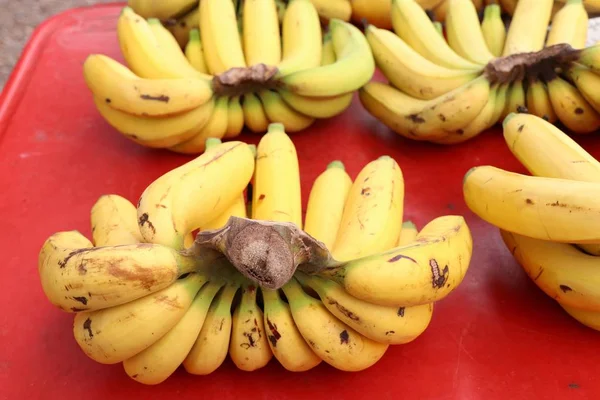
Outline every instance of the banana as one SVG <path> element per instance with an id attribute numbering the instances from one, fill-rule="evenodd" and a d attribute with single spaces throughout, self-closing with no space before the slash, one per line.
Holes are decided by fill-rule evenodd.
<path id="1" fill-rule="evenodd" d="M 331 38 L 331 34 L 328 30 L 323 36 L 323 41 L 321 61 L 320 65 L 322 66 L 326 65 L 333 64 L 336 60 L 335 50 Z"/>
<path id="2" fill-rule="evenodd" d="M 176 20 L 171 20 L 163 21 L 164 26 L 169 30 L 176 40 L 181 48 L 185 48 L 188 41 L 191 30 L 198 29 L 199 27 L 199 15 L 200 11 L 197 3 L 194 8 Z"/>
<path id="3" fill-rule="evenodd" d="M 481 23 L 481 30 L 487 46 L 490 52 L 496 57 L 501 57 L 504 48 L 506 37 L 506 27 L 501 16 L 502 11 L 499 5 L 492 3 L 485 7 L 483 19 Z"/>
<path id="4" fill-rule="evenodd" d="M 572 243 L 589 243 L 600 242 L 600 208 L 600 186 L 596 183 L 575 181 L 564 179 L 528 176 L 506 171 L 490 166 L 473 167 L 464 177 L 463 190 L 465 201 L 468 207 L 482 219 L 504 230 L 538 239 Z"/>
<path id="5" fill-rule="evenodd" d="M 441 36 L 445 38 L 444 29 L 443 25 L 441 22 L 437 21 L 433 21 L 433 24 L 436 30 Z"/>
<path id="6" fill-rule="evenodd" d="M 577 60 L 578 63 L 583 65 L 589 68 L 598 74 L 600 71 L 600 41 L 598 43 L 592 46 L 584 48 L 585 49 L 580 50 L 579 57 Z"/>
<path id="7" fill-rule="evenodd" d="M 186 57 L 191 65 L 197 70 L 205 74 L 209 74 L 208 68 L 206 64 L 204 56 L 204 52 L 200 38 L 199 29 L 192 29 L 189 34 L 189 39 L 185 47 L 185 53 Z"/>
<path id="8" fill-rule="evenodd" d="M 260 99 L 253 92 L 244 94 L 242 106 L 244 115 L 245 126 L 251 131 L 255 133 L 263 133 L 267 131 L 269 123 L 268 119 Z"/>
<path id="9" fill-rule="evenodd" d="M 211 27 L 211 23 L 215 23 L 211 19 L 210 13 L 208 9 L 208 2 L 206 1 L 200 3 L 199 26 L 200 36 L 203 47 L 206 65 L 211 75 L 216 75 L 220 74 L 228 69 L 219 56 L 216 43 L 219 39 L 219 35 Z M 239 35 L 236 28 L 236 33 Z"/>
<path id="10" fill-rule="evenodd" d="M 351 18 L 353 22 L 360 23 L 365 19 L 370 23 L 382 29 L 392 29 L 392 22 L 390 17 L 392 1 L 390 0 L 351 0 L 352 14 Z"/>
<path id="11" fill-rule="evenodd" d="M 85 81 L 92 94 L 101 99 L 112 108 L 120 111 L 139 116 L 166 116 L 192 110 L 206 103 L 211 99 L 213 92 L 209 80 L 196 78 L 156 79 L 148 79 L 140 78 L 122 64 L 106 56 L 99 54 L 92 54 L 86 58 L 83 69 Z"/>
<path id="12" fill-rule="evenodd" d="M 349 21 L 352 13 L 352 8 L 350 0 L 311 0 L 317 11 L 322 20 L 327 21 L 333 19 L 339 19 L 345 21 Z"/>
<path id="13" fill-rule="evenodd" d="M 358 299 L 346 293 L 340 285 L 332 281 L 326 280 L 317 276 L 308 276 L 297 272 L 296 279 L 302 284 L 316 291 L 324 306 L 338 319 L 362 335 L 379 343 L 392 344 L 405 344 L 411 342 L 424 332 L 431 320 L 433 309 L 433 303 L 426 304 L 410 307 L 392 307 L 373 304 Z"/>
<path id="14" fill-rule="evenodd" d="M 91 211 L 91 227 L 93 242 L 96 247 L 126 245 L 138 243 L 144 241 L 137 224 L 137 211 L 135 206 L 128 200 L 115 194 L 101 196 L 93 205 Z"/>
<path id="15" fill-rule="evenodd" d="M 428 140 L 444 138 L 448 136 L 447 131 L 457 131 L 463 128 L 476 118 L 487 103 L 490 92 L 490 83 L 484 75 L 435 99 L 425 101 L 411 97 L 383 83 L 372 81 L 359 90 L 359 98 L 364 107 L 374 116 L 395 132 L 412 140 Z"/>
<path id="16" fill-rule="evenodd" d="M 352 186 L 352 180 L 346 171 L 344 165 L 341 161 L 332 161 L 327 167 L 315 180 L 311 189 L 307 205 L 304 227 L 304 231 L 316 239 L 322 242 L 328 249 L 332 249 L 339 230 L 346 202 Z"/>
<path id="17" fill-rule="evenodd" d="M 578 89 L 570 83 L 563 79 L 557 76 L 547 82 L 548 89 L 551 102 L 558 118 L 567 128 L 576 133 L 584 134 L 593 132 L 600 128 L 600 115 L 586 100 Z"/>
<path id="18" fill-rule="evenodd" d="M 282 24 L 287 7 L 287 0 L 275 0 L 276 6 L 277 8 L 278 18 L 280 25 Z"/>
<path id="19" fill-rule="evenodd" d="M 323 361 L 313 351 L 304 339 L 298 329 L 295 323 L 290 310 L 290 306 L 280 298 L 278 291 L 261 289 L 264 301 L 264 324 L 270 347 L 275 357 L 286 370 L 294 372 L 300 372 L 310 370 L 318 365 Z"/>
<path id="20" fill-rule="evenodd" d="M 145 241 L 151 243 L 160 243 L 175 249 L 182 249 L 184 236 L 211 221 L 215 216 L 224 212 L 246 188 L 254 172 L 254 155 L 247 143 L 231 141 L 219 145 L 177 168 L 163 175 L 150 184 L 143 192 L 138 205 L 138 223 Z M 227 180 L 222 179 L 227 174 Z"/>
<path id="21" fill-rule="evenodd" d="M 283 288 L 289 303 L 293 319 L 301 334 L 318 356 L 333 367 L 345 371 L 360 371 L 368 368 L 380 360 L 388 348 L 389 344 L 379 343 L 360 334 L 353 329 L 336 318 L 325 307 L 322 302 L 306 294 L 296 280 L 292 278 Z"/>
<path id="22" fill-rule="evenodd" d="M 589 311 L 600 312 L 600 292 L 596 289 L 600 283 L 600 258 L 585 254 L 569 244 L 559 243 L 527 237 L 501 230 L 501 236 L 506 246 L 527 274 L 542 291 L 563 305 Z"/>
<path id="23" fill-rule="evenodd" d="M 465 59 L 456 53 L 438 33 L 426 13 L 415 0 L 394 0 L 392 3 L 391 17 L 394 30 L 399 37 L 424 57 L 437 64 L 449 68 L 456 69 L 479 70 L 481 66 Z"/>
<path id="24" fill-rule="evenodd" d="M 211 43 L 210 49 L 206 44 L 206 52 L 214 52 L 208 60 L 209 68 L 213 74 L 220 73 L 231 68 L 240 67 L 246 67 L 246 64 L 239 33 L 235 7 L 231 0 L 204 0 L 200 2 L 200 30 L 203 43 Z M 212 57 L 219 59 L 218 70 L 214 69 L 210 61 Z"/>
<path id="25" fill-rule="evenodd" d="M 355 91 L 371 79 L 375 70 L 375 64 L 369 44 L 360 30 L 351 24 L 337 19 L 332 19 L 329 24 L 336 56 L 336 63 L 304 69 L 282 77 L 281 81 L 285 88 L 296 94 L 307 96 L 335 96 Z"/>
<path id="26" fill-rule="evenodd" d="M 239 284 L 228 284 L 217 296 L 211 304 L 199 334 L 191 350 L 184 360 L 183 365 L 186 371 L 191 374 L 200 375 L 207 375 L 215 371 L 223 362 L 227 356 L 230 342 L 232 323 L 231 308 L 233 300 L 239 288 Z"/>
<path id="27" fill-rule="evenodd" d="M 402 221 L 404 206 L 404 180 L 402 170 L 395 160 L 388 156 L 382 156 L 364 166 L 352 185 L 345 204 L 336 239 L 331 252 L 333 257 L 339 261 L 343 261 L 361 258 L 392 248 L 397 243 L 402 226 L 397 221 Z"/>
<path id="28" fill-rule="evenodd" d="M 182 141 L 168 148 L 172 151 L 185 154 L 197 154 L 203 152 L 205 148 L 205 143 L 208 138 L 223 138 L 227 131 L 229 124 L 229 99 L 226 97 L 218 97 L 215 101 L 213 109 L 211 114 L 207 120 L 200 129 L 195 129 L 193 136 L 184 141 Z"/>
<path id="29" fill-rule="evenodd" d="M 560 305 L 569 315 L 582 324 L 586 326 L 595 330 L 600 330 L 600 312 L 592 311 L 582 310 L 572 307 L 566 305 L 560 304 Z"/>
<path id="30" fill-rule="evenodd" d="M 163 32 L 156 25 L 160 25 L 160 21 L 151 18 L 152 24 L 138 15 L 129 7 L 125 7 L 122 11 L 117 23 L 117 33 L 121 51 L 129 68 L 139 77 L 151 79 L 186 78 L 194 78 L 207 79 L 206 75 L 194 69 L 185 58 L 177 42 L 165 28 L 166 34 L 162 34 L 157 37 L 155 32 Z M 173 47 L 173 42 L 180 53 L 179 57 Z M 155 26 L 154 31 L 151 25 Z"/>
<path id="31" fill-rule="evenodd" d="M 297 111 L 309 117 L 321 119 L 331 118 L 344 112 L 349 107 L 352 102 L 353 96 L 352 92 L 335 96 L 327 97 L 310 97 L 298 95 L 285 89 L 278 90 L 278 92 L 282 99 L 291 107 Z"/>
<path id="32" fill-rule="evenodd" d="M 244 115 L 242 106 L 240 101 L 242 96 L 235 96 L 229 99 L 227 115 L 228 124 L 223 138 L 228 139 L 236 137 L 240 135 L 243 129 L 244 125 Z"/>
<path id="33" fill-rule="evenodd" d="M 163 382 L 174 373 L 189 353 L 197 338 L 203 325 L 211 303 L 223 284 L 211 282 L 206 284 L 201 288 L 188 309 L 176 325 L 156 342 L 136 355 L 123 361 L 123 367 L 128 376 L 140 383 L 151 385 L 155 385 Z"/>
<path id="34" fill-rule="evenodd" d="M 504 114 L 507 115 L 511 113 L 525 112 L 527 110 L 526 105 L 526 100 L 525 89 L 523 80 L 519 79 L 511 83 L 507 100 L 506 106 L 504 110 Z"/>
<path id="35" fill-rule="evenodd" d="M 77 313 L 74 319 L 73 330 L 75 340 L 87 356 L 96 361 L 103 364 L 113 364 L 121 362 L 139 353 L 153 344 L 169 331 L 183 317 L 199 289 L 205 282 L 203 277 L 193 273 L 177 281 L 165 289 L 128 303 L 106 309 Z"/>
<path id="36" fill-rule="evenodd" d="M 507 56 L 518 53 L 533 52 L 540 51 L 544 46 L 548 27 L 551 17 L 554 0 L 519 0 L 516 6 L 507 34 L 505 44 L 502 55 Z"/>
<path id="37" fill-rule="evenodd" d="M 375 304 L 391 306 L 415 306 L 439 301 L 455 289 L 462 281 L 468 269 L 472 253 L 472 239 L 470 231 L 463 217 L 450 215 L 436 218 L 423 227 L 412 244 L 385 251 L 381 253 L 344 263 L 320 271 L 319 275 L 337 282 L 351 295 L 359 299 Z"/>
<path id="38" fill-rule="evenodd" d="M 277 65 L 281 60 L 281 43 L 279 21 L 275 0 L 245 0 L 243 4 L 243 39 L 246 62 L 247 66 L 263 63 L 267 65 Z"/>
<path id="39" fill-rule="evenodd" d="M 238 369 L 246 371 L 254 371 L 267 365 L 273 356 L 265 331 L 263 313 L 257 303 L 257 287 L 250 282 L 242 286 L 242 293 L 240 302 L 235 309 L 232 318 L 232 329 L 231 338 L 229 346 L 229 353 L 230 357 Z"/>
<path id="40" fill-rule="evenodd" d="M 400 235 L 397 242 L 396 247 L 405 246 L 411 243 L 415 240 L 418 233 L 418 230 L 415 224 L 411 221 L 406 221 L 402 223 L 402 227 Z"/>
<path id="41" fill-rule="evenodd" d="M 262 103 L 266 115 L 270 121 L 270 122 L 283 124 L 287 132 L 295 132 L 303 130 L 307 128 L 314 123 L 315 119 L 300 113 L 289 106 L 286 103 L 278 92 L 271 90 L 263 90 L 257 93 Z M 293 0 L 297 2 L 301 0 Z"/>
<path id="42" fill-rule="evenodd" d="M 102 98 L 94 96 L 94 102 L 101 116 L 114 128 L 130 140 L 147 147 L 160 148 L 174 146 L 188 140 L 198 133 L 207 123 L 213 112 L 214 104 L 213 99 L 192 110 L 164 118 L 132 115 L 113 108 Z"/>
<path id="43" fill-rule="evenodd" d="M 287 5 L 282 25 L 282 60 L 277 66 L 279 76 L 286 76 L 295 72 L 315 67 L 320 65 L 322 53 L 322 36 L 320 23 L 318 14 L 312 3 L 308 0 L 294 0 Z"/>
<path id="44" fill-rule="evenodd" d="M 408 95 L 418 99 L 429 100 L 440 96 L 469 82 L 478 76 L 479 72 L 474 71 L 450 69 L 436 64 L 423 57 L 392 32 L 369 25 L 366 29 L 366 36 L 372 50 L 376 64 L 392 85 Z"/>
<path id="45" fill-rule="evenodd" d="M 600 90 L 600 76 L 592 70 L 586 67 L 579 65 L 573 65 L 568 70 L 568 75 L 575 85 L 581 94 L 597 112 L 600 112 L 600 93 L 597 92 Z"/>
<path id="46" fill-rule="evenodd" d="M 263 220 L 292 222 L 302 229 L 302 204 L 299 166 L 295 146 L 285 131 L 284 126 L 279 123 L 273 123 L 269 125 L 268 131 L 261 139 L 257 147 L 256 165 L 253 184 L 252 219 Z"/>
<path id="47" fill-rule="evenodd" d="M 453 50 L 459 55 L 477 64 L 484 65 L 496 57 L 489 50 L 482 32 L 477 10 L 472 0 L 446 0 L 448 3 L 448 12 L 445 20 L 448 43 Z"/>
<path id="48" fill-rule="evenodd" d="M 75 312 L 97 310 L 115 306 L 135 300 L 171 285 L 179 276 L 192 271 L 198 267 L 196 260 L 182 255 L 173 249 L 163 246 L 144 243 L 114 246 L 96 247 L 78 232 L 58 232 L 49 237 L 44 243 L 39 257 L 38 270 L 43 291 L 52 304 L 68 312 Z"/>
<path id="49" fill-rule="evenodd" d="M 174 18 L 190 10 L 198 4 L 198 0 L 171 0 L 167 1 L 145 0 L 128 0 L 127 4 L 141 16 L 145 18 L 152 18 L 167 19 Z"/>
<path id="50" fill-rule="evenodd" d="M 547 88 L 544 82 L 537 78 L 534 78 L 529 81 L 526 96 L 526 106 L 529 113 L 544 119 L 551 123 L 556 123 L 557 117 L 552 105 Z"/>
<path id="51" fill-rule="evenodd" d="M 443 0 L 439 2 L 435 6 L 431 7 L 431 16 L 432 14 L 434 20 L 441 21 L 445 21 L 448 11 L 448 0 Z M 421 0 L 417 0 L 418 2 Z"/>
<path id="52" fill-rule="evenodd" d="M 583 5 L 582 0 L 568 0 L 562 8 L 554 15 L 546 41 L 546 46 L 550 46 L 562 43 L 566 43 L 575 48 L 584 48 L 587 37 L 587 29 L 579 29 L 581 24 L 587 28 L 588 24 L 587 17 L 587 13 Z"/>

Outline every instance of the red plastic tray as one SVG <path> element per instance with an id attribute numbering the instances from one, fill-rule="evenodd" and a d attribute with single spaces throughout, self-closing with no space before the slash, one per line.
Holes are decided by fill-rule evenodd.
<path id="1" fill-rule="evenodd" d="M 410 344 L 391 347 L 380 363 L 361 373 L 343 373 L 324 364 L 306 373 L 288 373 L 274 360 L 265 368 L 253 373 L 240 372 L 229 360 L 211 376 L 188 375 L 182 368 L 161 386 L 147 387 L 128 378 L 120 365 L 101 365 L 86 357 L 72 337 L 72 316 L 51 306 L 42 292 L 37 271 L 37 255 L 44 240 L 55 231 L 77 229 L 90 237 L 89 209 L 100 195 L 114 192 L 136 202 L 143 189 L 158 176 L 190 159 L 167 151 L 144 149 L 121 136 L 98 115 L 82 77 L 82 62 L 89 53 L 100 52 L 120 59 L 115 30 L 120 4 L 72 10 L 52 18 L 36 30 L 0 99 L 0 252 L 4 264 L 0 272 L 0 399 L 129 399 L 133 394 L 145 399 L 163 398 L 276 399 L 308 398 L 445 399 L 546 399 L 599 398 L 600 334 L 575 322 L 553 301 L 536 288 L 506 250 L 496 230 L 470 213 L 462 200 L 462 175 L 473 165 L 491 164 L 514 171 L 525 172 L 505 145 L 498 128 L 460 146 L 444 147 L 407 141 L 394 134 L 366 113 L 356 98 L 351 108 L 340 117 L 317 123 L 310 130 L 293 135 L 300 159 L 305 206 L 311 184 L 331 159 L 342 159 L 353 178 L 364 164 L 385 153 L 395 157 L 403 169 L 406 181 L 406 216 L 421 226 L 440 214 L 465 214 L 474 237 L 474 255 L 469 272 L 459 289 L 436 305 L 431 325 L 423 335 Z M 596 156 L 600 157 L 600 137 L 594 135 L 577 139 Z M 244 135 L 242 139 L 256 144 L 260 136 Z"/>

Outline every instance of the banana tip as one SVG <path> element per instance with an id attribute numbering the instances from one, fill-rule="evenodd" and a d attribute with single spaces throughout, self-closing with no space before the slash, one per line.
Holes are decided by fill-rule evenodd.
<path id="1" fill-rule="evenodd" d="M 343 170 L 345 170 L 345 167 L 342 161 L 336 160 L 331 162 L 327 165 L 327 169 L 335 168 L 339 168 Z"/>
<path id="2" fill-rule="evenodd" d="M 502 123 L 503 129 L 505 129 L 509 121 L 513 118 L 519 114 L 511 111 L 505 118 Z"/>
<path id="3" fill-rule="evenodd" d="M 468 178 L 478 167 L 472 167 L 466 172 L 463 178 L 463 185 L 465 184 Z"/>
<path id="4" fill-rule="evenodd" d="M 284 123 L 275 122 L 277 123 L 271 123 L 268 125 L 268 129 L 267 133 L 281 132 L 285 132 L 285 126 L 282 124 Z"/>

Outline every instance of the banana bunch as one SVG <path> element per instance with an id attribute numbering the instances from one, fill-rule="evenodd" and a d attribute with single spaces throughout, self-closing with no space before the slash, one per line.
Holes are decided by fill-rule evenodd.
<path id="1" fill-rule="evenodd" d="M 208 138 L 233 139 L 246 127 L 253 132 L 264 133 L 270 123 L 282 123 L 288 132 L 302 131 L 319 119 L 329 118 L 341 113 L 350 105 L 354 92 L 371 79 L 375 66 L 369 45 L 361 31 L 351 24 L 338 19 L 331 19 L 327 33 L 323 34 L 316 8 L 309 0 L 294 0 L 285 9 L 281 23 L 276 2 L 272 0 L 241 2 L 237 4 L 230 0 L 206 0 L 194 5 L 193 11 L 199 27 L 189 30 L 189 40 L 183 50 L 174 36 L 158 18 L 145 19 L 130 7 L 125 7 L 118 19 L 117 32 L 120 46 L 126 65 L 101 54 L 92 54 L 86 59 L 83 69 L 85 80 L 100 114 L 111 126 L 131 140 L 146 147 L 163 148 L 186 154 L 201 154 Z M 138 10 L 141 3 L 159 3 L 138 1 Z"/>
<path id="2" fill-rule="evenodd" d="M 216 370 L 228 356 L 240 370 L 253 371 L 266 366 L 274 358 L 288 371 L 308 371 L 323 362 L 343 371 L 361 371 L 377 363 L 391 345 L 408 343 L 420 336 L 431 322 L 434 303 L 446 297 L 461 283 L 468 269 L 472 251 L 472 237 L 463 217 L 450 215 L 436 218 L 419 230 L 413 222 L 404 220 L 404 177 L 398 163 L 385 155 L 365 165 L 353 181 L 340 161 L 332 161 L 313 183 L 303 219 L 299 163 L 294 145 L 280 123 L 272 123 L 256 148 L 239 141 L 224 142 L 214 138 L 207 139 L 205 153 L 157 178 L 144 191 L 136 205 L 116 194 L 101 196 L 91 209 L 91 241 L 76 230 L 52 234 L 39 250 L 38 267 L 43 290 L 52 304 L 74 315 L 73 334 L 82 351 L 94 361 L 104 364 L 122 364 L 127 375 L 142 384 L 155 385 L 167 380 L 181 364 L 189 374 L 206 375 Z M 288 224 L 304 229 L 308 237 L 328 249 L 337 261 L 311 273 L 299 270 L 279 288 L 271 289 L 243 275 L 222 252 L 197 247 L 199 235 L 219 235 L 219 228 L 228 227 L 233 217 L 258 220 L 263 223 Z M 246 264 L 257 263 L 256 256 L 266 239 L 259 235 L 249 236 L 247 251 L 241 256 Z M 272 240 L 267 252 L 273 256 L 279 253 Z"/>
<path id="3" fill-rule="evenodd" d="M 527 274 L 542 291 L 558 302 L 565 311 L 579 322 L 600 331 L 600 297 L 595 280 L 600 270 L 600 198 L 600 163 L 562 131 L 542 118 L 528 114 L 511 114 L 504 120 L 503 128 L 506 145 L 531 175 L 515 173 L 490 166 L 475 167 L 466 173 L 463 188 L 465 202 L 472 211 L 484 220 L 499 228 L 504 243 Z"/>
<path id="4" fill-rule="evenodd" d="M 501 17 L 501 7 L 496 4 L 486 5 L 480 21 L 476 6 L 469 0 L 448 0 L 443 35 L 415 0 L 393 0 L 390 12 L 393 32 L 369 24 L 365 30 L 377 65 L 389 83 L 372 81 L 359 90 L 359 96 L 362 104 L 370 113 L 398 134 L 409 139 L 445 144 L 456 144 L 470 139 L 501 121 L 511 112 L 527 112 L 555 123 L 560 123 L 574 133 L 588 133 L 600 129 L 600 99 L 597 94 L 600 47 L 584 48 L 587 36 L 588 15 L 581 0 L 569 0 L 553 14 L 554 1 L 550 0 L 520 0 L 507 31 Z"/>

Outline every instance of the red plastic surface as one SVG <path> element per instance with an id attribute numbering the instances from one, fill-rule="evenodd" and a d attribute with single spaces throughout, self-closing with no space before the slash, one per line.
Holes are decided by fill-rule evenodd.
<path id="1" fill-rule="evenodd" d="M 136 202 L 143 189 L 158 176 L 190 159 L 167 151 L 145 149 L 127 140 L 110 127 L 97 112 L 82 77 L 81 66 L 87 54 L 100 51 L 121 60 L 114 27 L 120 7 L 115 5 L 73 10 L 49 20 L 35 32 L 0 100 L 0 251 L 3 263 L 0 275 L 0 399 L 128 399 L 132 395 L 147 399 L 163 398 L 276 399 L 317 398 L 436 399 L 546 399 L 599 398 L 600 334 L 577 323 L 530 281 L 505 248 L 496 230 L 470 213 L 463 202 L 461 184 L 464 173 L 474 165 L 490 164 L 515 171 L 525 172 L 506 147 L 498 129 L 461 146 L 444 147 L 405 141 L 368 115 L 356 98 L 350 110 L 335 119 L 317 122 L 311 130 L 293 135 L 300 159 L 305 206 L 311 184 L 331 159 L 341 159 L 354 178 L 363 165 L 383 154 L 393 155 L 403 169 L 406 181 L 406 217 L 421 226 L 437 216 L 453 213 L 466 215 L 474 237 L 474 258 L 464 282 L 454 293 L 436 305 L 432 323 L 423 335 L 410 344 L 391 347 L 380 363 L 361 373 L 343 373 L 323 364 L 308 373 L 288 373 L 273 359 L 269 366 L 254 373 L 239 372 L 229 360 L 212 376 L 193 376 L 180 369 L 167 382 L 155 387 L 142 386 L 127 377 L 121 365 L 101 365 L 86 357 L 72 337 L 72 316 L 51 306 L 42 292 L 37 271 L 37 254 L 44 240 L 55 231 L 77 229 L 90 237 L 89 211 L 101 194 L 116 193 Z M 600 154 L 600 136 L 577 139 L 598 158 Z M 246 134 L 241 138 L 255 144 L 260 136 Z"/>

